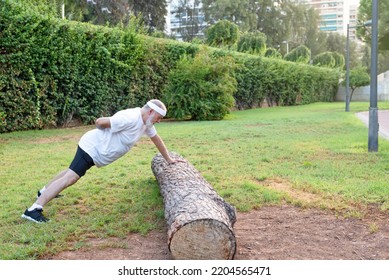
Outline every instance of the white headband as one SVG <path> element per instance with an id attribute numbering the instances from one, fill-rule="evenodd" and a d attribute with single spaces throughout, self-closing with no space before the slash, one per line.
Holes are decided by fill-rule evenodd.
<path id="1" fill-rule="evenodd" d="M 155 104 L 153 102 L 149 101 L 148 100 L 147 104 L 149 107 L 164 117 L 165 117 L 166 113 L 166 111 Z"/>

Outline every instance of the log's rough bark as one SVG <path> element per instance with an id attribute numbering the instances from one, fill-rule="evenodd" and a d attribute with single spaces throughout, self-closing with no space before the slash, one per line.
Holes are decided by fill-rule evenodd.
<path id="1" fill-rule="evenodd" d="M 233 226 L 236 220 L 236 213 L 235 208 L 223 200 L 212 187 L 190 163 L 181 156 L 176 153 L 171 153 L 171 158 L 179 158 L 185 161 L 172 164 L 168 164 L 163 158 L 161 154 L 157 154 L 153 159 L 151 165 L 152 170 L 159 184 L 165 207 L 165 217 L 168 227 L 168 244 L 171 254 L 174 259 L 233 259 L 236 251 L 236 240 L 233 230 Z"/>

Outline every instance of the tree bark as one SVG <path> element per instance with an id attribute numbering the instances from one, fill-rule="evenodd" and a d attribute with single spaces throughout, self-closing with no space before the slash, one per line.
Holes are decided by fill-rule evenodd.
<path id="1" fill-rule="evenodd" d="M 157 154 L 152 161 L 151 168 L 159 184 L 161 193 L 163 197 L 165 209 L 165 217 L 168 227 L 168 244 L 171 254 L 174 259 L 233 259 L 236 251 L 236 240 L 233 230 L 233 226 L 236 220 L 236 213 L 235 208 L 223 200 L 212 187 L 190 163 L 178 154 L 174 153 L 170 153 L 171 158 L 179 158 L 185 161 L 172 164 L 168 164 L 163 158 L 161 154 Z"/>

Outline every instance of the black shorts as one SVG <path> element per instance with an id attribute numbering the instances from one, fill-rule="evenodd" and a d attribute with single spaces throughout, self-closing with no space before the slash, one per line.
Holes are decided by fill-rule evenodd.
<path id="1" fill-rule="evenodd" d="M 85 175 L 86 171 L 91 168 L 94 164 L 93 159 L 82 149 L 78 146 L 77 151 L 73 160 L 69 167 L 69 169 L 73 170 L 76 173 L 81 177 Z"/>

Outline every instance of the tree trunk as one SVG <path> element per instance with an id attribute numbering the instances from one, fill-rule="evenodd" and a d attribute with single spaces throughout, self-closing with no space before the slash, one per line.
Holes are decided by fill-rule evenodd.
<path id="1" fill-rule="evenodd" d="M 233 226 L 236 220 L 236 215 L 235 208 L 223 200 L 212 187 L 191 164 L 176 153 L 171 153 L 171 158 L 179 158 L 185 161 L 172 164 L 168 164 L 159 153 L 153 158 L 151 168 L 159 184 L 165 207 L 165 217 L 168 227 L 168 244 L 171 254 L 174 259 L 233 259 L 236 251 L 236 242 L 233 230 Z"/>

